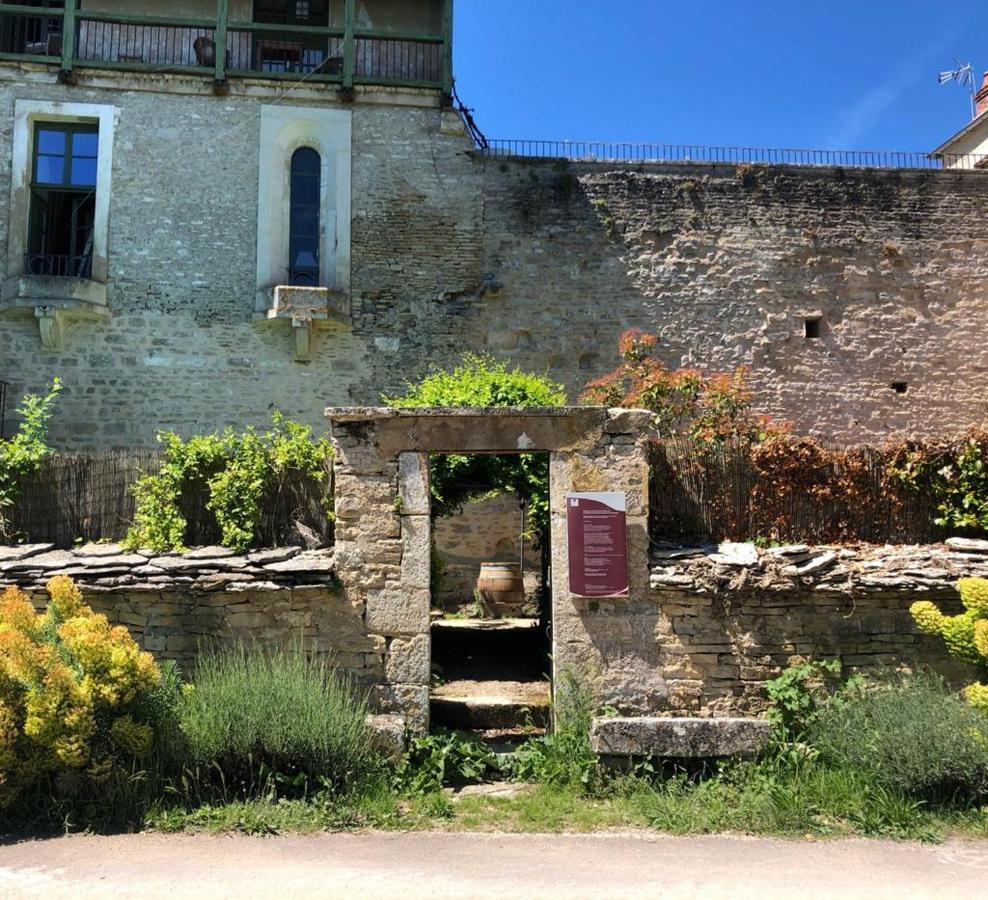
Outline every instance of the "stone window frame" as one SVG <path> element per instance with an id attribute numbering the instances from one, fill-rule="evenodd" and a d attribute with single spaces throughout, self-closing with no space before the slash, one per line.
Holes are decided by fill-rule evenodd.
<path id="1" fill-rule="evenodd" d="M 321 185 L 321 207 L 320 284 L 329 289 L 348 295 L 350 283 L 351 181 L 352 153 L 352 115 L 350 111 L 293 106 L 264 105 L 261 109 L 258 196 L 256 313 L 265 314 L 271 309 L 273 289 L 288 282 L 291 181 L 291 160 L 297 150 L 309 147 L 319 154 L 322 162 Z"/>
<path id="2" fill-rule="evenodd" d="M 12 158 L 10 215 L 7 266 L 7 276 L 23 273 L 24 261 L 29 245 L 31 194 L 36 126 L 45 122 L 62 123 L 96 124 L 99 132 L 92 265 L 88 281 L 105 286 L 108 278 L 109 230 L 114 137 L 119 118 L 120 108 L 108 104 L 68 103 L 17 99 L 15 103 Z M 105 305 L 105 292 L 101 299 Z"/>

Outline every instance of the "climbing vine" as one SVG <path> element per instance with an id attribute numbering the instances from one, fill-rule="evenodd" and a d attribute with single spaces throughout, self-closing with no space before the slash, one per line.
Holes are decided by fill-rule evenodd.
<path id="1" fill-rule="evenodd" d="M 286 473 L 294 471 L 321 481 L 327 477 L 326 461 L 333 452 L 327 438 L 313 439 L 311 428 L 290 420 L 275 412 L 270 430 L 260 433 L 251 428 L 239 433 L 230 428 L 221 433 L 182 438 L 171 432 L 160 433 L 158 438 L 164 447 L 164 459 L 158 474 L 144 476 L 132 488 L 136 501 L 135 521 L 125 541 L 130 548 L 146 547 L 159 552 L 183 549 L 188 523 L 179 506 L 183 492 L 204 491 L 207 496 L 206 508 L 213 513 L 219 526 L 223 545 L 242 553 L 254 542 L 262 517 L 264 503 Z"/>
<path id="2" fill-rule="evenodd" d="M 22 421 L 15 435 L 8 440 L 0 441 L 0 538 L 7 539 L 11 537 L 10 532 L 9 512 L 18 498 L 22 479 L 38 471 L 42 461 L 53 452 L 47 443 L 47 433 L 57 397 L 62 387 L 60 380 L 55 378 L 49 391 L 44 395 L 27 394 L 16 411 Z"/>

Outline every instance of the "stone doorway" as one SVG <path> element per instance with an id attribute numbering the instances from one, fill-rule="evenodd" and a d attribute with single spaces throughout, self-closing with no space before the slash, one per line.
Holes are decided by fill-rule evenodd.
<path id="1" fill-rule="evenodd" d="M 410 731 L 423 732 L 429 729 L 432 645 L 430 575 L 431 520 L 429 454 L 547 452 L 550 472 L 552 667 L 553 683 L 564 670 L 592 685 L 602 673 L 592 670 L 601 653 L 597 628 L 589 622 L 604 617 L 615 604 L 644 604 L 647 600 L 648 564 L 648 467 L 646 446 L 652 431 L 648 412 L 577 407 L 542 409 L 430 409 L 348 408 L 327 410 L 335 447 L 336 571 L 348 601 L 363 613 L 366 631 L 380 646 L 380 674 L 369 686 L 373 703 L 381 712 L 402 714 Z M 591 491 L 619 491 L 626 494 L 631 596 L 599 603 L 569 593 L 566 529 L 566 494 Z M 620 641 L 606 652 L 621 652 Z"/>
<path id="2" fill-rule="evenodd" d="M 430 475 L 432 480 L 431 663 L 430 718 L 432 727 L 468 731 L 502 751 L 546 729 L 551 706 L 550 675 L 551 593 L 550 572 L 551 543 L 548 519 L 549 455 L 544 453 L 430 455 Z"/>

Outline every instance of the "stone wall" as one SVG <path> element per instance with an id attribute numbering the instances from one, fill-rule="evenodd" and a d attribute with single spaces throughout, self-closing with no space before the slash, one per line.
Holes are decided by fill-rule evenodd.
<path id="1" fill-rule="evenodd" d="M 202 548 L 183 554 L 124 553 L 117 545 L 85 545 L 72 551 L 54 550 L 48 544 L 0 548 L 0 589 L 13 584 L 26 591 L 39 610 L 47 603 L 46 581 L 57 574 L 72 577 L 94 610 L 107 616 L 112 624 L 125 624 L 137 642 L 161 660 L 174 660 L 187 670 L 193 669 L 199 648 L 245 640 L 267 645 L 297 641 L 313 652 L 330 654 L 340 669 L 368 688 L 383 681 L 387 638 L 368 631 L 363 603 L 346 595 L 334 577 L 333 551 L 299 552 L 298 547 L 256 551 L 241 557 L 219 547 Z"/>
<path id="2" fill-rule="evenodd" d="M 810 659 L 838 658 L 849 670 L 884 676 L 899 669 L 933 669 L 958 682 L 970 678 L 973 672 L 951 660 L 941 639 L 920 633 L 908 611 L 915 599 L 932 599 L 951 615 L 962 610 L 954 584 L 960 576 L 988 576 L 988 541 L 976 553 L 963 546 L 822 548 L 795 547 L 760 553 L 750 544 L 714 548 L 665 548 L 653 561 L 650 596 L 638 601 L 579 601 L 580 634 L 571 628 L 571 657 L 595 686 L 599 700 L 629 715 L 717 716 L 759 713 L 766 707 L 764 683 L 789 666 Z"/>
<path id="3" fill-rule="evenodd" d="M 983 375 L 988 349 L 981 337 L 988 272 L 988 181 L 984 172 L 929 172 L 685 164 L 644 166 L 478 159 L 433 98 L 407 91 L 360 93 L 352 108 L 353 145 L 350 315 L 319 330 L 310 363 L 296 362 L 290 321 L 254 321 L 260 104 L 336 106 L 336 91 L 303 86 L 285 98 L 278 86 L 232 84 L 230 97 L 214 97 L 198 78 L 81 74 L 79 86 L 58 86 L 50 73 L 2 63 L 0 74 L 0 229 L 0 242 L 7 238 L 13 102 L 19 98 L 111 103 L 118 107 L 110 220 L 108 300 L 112 319 L 70 325 L 61 354 L 43 353 L 32 310 L 0 315 L 0 377 L 11 382 L 11 396 L 42 388 L 55 373 L 66 382 L 52 436 L 63 447 L 150 445 L 161 426 L 186 432 L 266 421 L 272 406 L 319 427 L 325 404 L 370 403 L 469 350 L 489 351 L 564 382 L 573 399 L 585 382 L 615 366 L 617 337 L 629 326 L 658 331 L 667 362 L 723 370 L 749 365 L 759 408 L 828 439 L 877 439 L 897 429 L 930 432 L 963 427 L 983 415 Z M 820 338 L 805 338 L 805 320 L 819 320 Z"/>
<path id="4" fill-rule="evenodd" d="M 878 675 L 904 668 L 930 668 L 960 682 L 973 674 L 950 659 L 940 638 L 920 634 L 907 609 L 915 599 L 933 599 L 950 614 L 961 610 L 953 585 L 959 576 L 988 576 L 988 541 L 935 547 L 785 548 L 759 553 L 750 545 L 709 548 L 663 548 L 653 560 L 650 591 L 619 600 L 556 599 L 554 635 L 555 672 L 573 671 L 601 702 L 628 716 L 729 716 L 757 714 L 765 708 L 764 683 L 788 666 L 807 659 L 839 658 L 848 669 Z M 418 513 L 398 516 L 399 538 L 372 539 L 384 503 L 358 519 L 348 513 L 350 539 L 339 548 L 344 584 L 337 581 L 333 551 L 301 555 L 295 548 L 261 552 L 245 561 L 209 547 L 183 556 L 113 555 L 105 544 L 57 552 L 44 546 L 0 548 L 0 588 L 13 583 L 25 589 L 40 609 L 46 600 L 43 583 L 54 574 L 71 574 L 94 609 L 128 628 L 144 648 L 193 670 L 197 650 L 203 642 L 227 643 L 239 638 L 269 643 L 300 639 L 315 652 L 331 653 L 340 667 L 368 689 L 377 710 L 402 714 L 410 728 L 422 728 L 426 722 L 430 655 L 427 594 L 418 586 L 427 574 Z M 413 485 L 424 486 L 411 453 L 404 457 L 406 500 L 416 510 Z"/>

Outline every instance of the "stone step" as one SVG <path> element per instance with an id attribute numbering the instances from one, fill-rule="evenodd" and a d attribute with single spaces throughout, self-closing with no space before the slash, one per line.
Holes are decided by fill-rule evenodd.
<path id="1" fill-rule="evenodd" d="M 523 730 L 529 725 L 542 729 L 549 723 L 550 693 L 548 682 L 471 681 L 463 680 L 451 682 L 433 689 L 430 702 L 432 723 L 436 726 L 477 731 Z"/>

